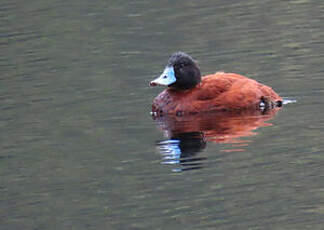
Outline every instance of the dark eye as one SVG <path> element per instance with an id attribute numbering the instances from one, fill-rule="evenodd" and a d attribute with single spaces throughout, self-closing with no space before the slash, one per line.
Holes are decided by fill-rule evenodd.
<path id="1" fill-rule="evenodd" d="M 163 79 L 166 79 L 167 78 L 166 74 L 164 77 L 163 75 Z"/>
<path id="2" fill-rule="evenodd" d="M 185 63 L 179 63 L 178 66 L 178 68 L 182 68 L 186 66 Z"/>

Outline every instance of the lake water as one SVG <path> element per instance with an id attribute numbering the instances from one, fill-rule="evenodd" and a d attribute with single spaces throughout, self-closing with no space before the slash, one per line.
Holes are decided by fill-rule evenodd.
<path id="1" fill-rule="evenodd" d="M 324 229 L 324 54 L 324 2 L 315 0 L 269 1 L 248 0 L 244 1 L 97 1 L 84 0 L 78 1 L 31 1 L 3 0 L 0 4 L 0 130 L 0 230 L 27 229 L 263 229 Z M 161 73 L 171 53 L 179 50 L 187 52 L 198 61 L 203 74 L 221 71 L 240 73 L 273 87 L 288 102 L 281 110 L 263 114 L 215 114 L 202 117 L 154 120 L 150 116 L 151 101 L 163 88 L 148 88 L 149 81 Z"/>

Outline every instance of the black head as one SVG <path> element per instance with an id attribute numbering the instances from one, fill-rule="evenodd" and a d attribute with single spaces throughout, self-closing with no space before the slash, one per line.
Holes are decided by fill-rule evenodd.
<path id="1" fill-rule="evenodd" d="M 201 76 L 200 71 L 195 61 L 188 54 L 181 52 L 177 52 L 172 54 L 168 61 L 168 63 L 164 71 L 161 76 L 150 83 L 151 86 L 160 85 L 164 85 L 169 87 L 175 89 L 183 90 L 192 88 L 201 82 Z"/>

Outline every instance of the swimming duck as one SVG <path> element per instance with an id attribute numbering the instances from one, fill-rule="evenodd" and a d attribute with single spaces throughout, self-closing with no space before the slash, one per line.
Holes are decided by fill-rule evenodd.
<path id="1" fill-rule="evenodd" d="M 167 86 L 168 88 L 163 91 L 153 100 L 152 109 L 152 114 L 157 116 L 165 114 L 172 114 L 176 115 L 193 114 L 214 111 L 227 111 L 251 109 L 256 109 L 261 110 L 270 109 L 276 107 L 281 107 L 282 103 L 282 98 L 269 87 L 254 80 L 238 74 L 232 73 L 219 72 L 201 77 L 200 69 L 192 57 L 183 52 L 177 52 L 172 54 L 162 74 L 157 78 L 150 82 L 150 86 Z"/>

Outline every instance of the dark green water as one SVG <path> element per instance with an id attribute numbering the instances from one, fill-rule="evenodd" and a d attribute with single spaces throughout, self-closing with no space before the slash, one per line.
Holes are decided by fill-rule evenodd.
<path id="1" fill-rule="evenodd" d="M 27 229 L 274 229 L 323 229 L 324 223 L 324 65 L 324 29 L 324 2 L 314 0 L 276 1 L 124 1 L 5 1 L 0 2 L 0 195 L 0 230 Z M 162 89 L 148 87 L 148 83 L 162 71 L 170 54 L 178 50 L 185 51 L 197 59 L 204 75 L 221 70 L 243 74 L 271 86 L 283 97 L 298 101 L 286 105 L 273 117 L 258 117 L 259 122 L 237 118 L 230 121 L 251 124 L 251 128 L 229 140 L 214 134 L 208 139 L 178 136 L 178 140 L 168 141 L 168 131 L 163 129 L 163 124 L 152 120 L 149 113 L 152 100 Z M 181 159 L 178 152 L 186 149 L 188 154 L 187 158 Z M 212 125 L 207 118 L 202 124 Z M 180 121 L 180 128 L 189 123 Z"/>

